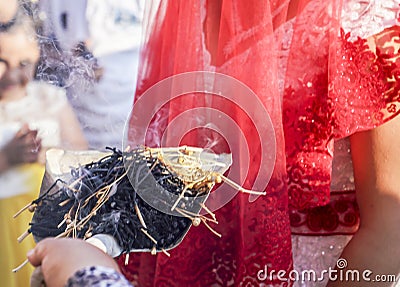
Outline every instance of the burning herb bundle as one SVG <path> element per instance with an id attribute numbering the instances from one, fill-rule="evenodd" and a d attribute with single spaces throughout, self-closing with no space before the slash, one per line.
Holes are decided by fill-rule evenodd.
<path id="1" fill-rule="evenodd" d="M 88 239 L 96 235 L 108 235 L 115 239 L 122 253 L 128 253 L 134 251 L 146 251 L 154 254 L 158 251 L 162 251 L 169 256 L 168 250 L 178 245 L 192 225 L 197 226 L 202 223 L 215 235 L 220 236 L 208 223 L 218 223 L 215 216 L 204 204 L 214 185 L 223 181 L 244 193 L 262 195 L 266 193 L 246 190 L 222 175 L 231 166 L 231 154 L 214 155 L 199 148 L 185 146 L 177 148 L 138 148 L 125 153 L 111 148 L 111 153 L 97 161 L 71 169 L 71 178 L 68 182 L 58 179 L 35 200 L 14 216 L 27 209 L 35 212 L 29 230 L 18 238 L 19 242 L 32 233 L 37 241 L 47 237 L 71 237 Z M 13 270 L 18 271 L 27 261 Z M 200 214 L 201 209 L 206 210 L 206 215 Z"/>
<path id="2" fill-rule="evenodd" d="M 171 149 L 166 151 L 148 148 L 136 149 L 126 153 L 113 149 L 111 154 L 95 162 L 78 167 L 71 170 L 72 180 L 68 183 L 58 180 L 44 193 L 30 205 L 36 209 L 29 231 L 38 240 L 47 237 L 74 237 L 87 239 L 96 234 L 107 234 L 113 236 L 124 252 L 137 251 L 164 251 L 172 248 L 180 242 L 192 224 L 197 225 L 203 222 L 209 227 L 207 221 L 217 223 L 214 215 L 209 211 L 210 216 L 199 215 L 201 208 L 205 208 L 204 202 L 218 178 L 193 165 L 193 161 L 187 160 L 190 155 L 190 149 L 184 147 L 180 149 Z M 167 208 L 171 212 L 164 212 Z"/>

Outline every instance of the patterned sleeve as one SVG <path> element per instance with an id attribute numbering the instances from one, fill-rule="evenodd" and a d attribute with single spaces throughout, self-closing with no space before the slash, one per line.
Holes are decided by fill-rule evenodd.
<path id="1" fill-rule="evenodd" d="M 296 18 L 288 58 L 283 99 L 283 120 L 285 139 L 286 159 L 288 175 L 290 206 L 298 210 L 327 204 L 330 199 L 332 161 L 334 154 L 334 140 L 347 137 L 355 133 L 372 129 L 382 124 L 400 114 L 400 0 L 316 0 L 310 2 Z"/>
<path id="2" fill-rule="evenodd" d="M 111 287 L 115 286 L 122 287 L 134 287 L 126 279 L 124 276 L 113 269 L 100 266 L 94 266 L 90 267 L 86 267 L 78 271 L 71 277 L 69 279 L 65 287 Z"/>
<path id="3" fill-rule="evenodd" d="M 336 51 L 336 56 L 332 62 L 333 71 L 331 75 L 331 99 L 335 104 L 335 131 L 337 137 L 344 137 L 356 132 L 373 128 L 400 114 L 400 58 L 399 54 L 400 42 L 400 0 L 379 0 L 372 1 L 352 0 L 344 2 L 341 24 L 343 29 L 341 35 L 341 42 Z"/>

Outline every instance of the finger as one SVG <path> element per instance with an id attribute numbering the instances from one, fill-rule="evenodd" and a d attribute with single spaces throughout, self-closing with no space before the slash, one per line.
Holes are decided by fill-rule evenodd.
<path id="1" fill-rule="evenodd" d="M 34 249 L 30 250 L 27 254 L 28 261 L 30 262 L 32 266 L 36 267 L 40 266 L 43 258 L 42 257 L 40 253 L 38 251 L 36 246 Z"/>
<path id="2" fill-rule="evenodd" d="M 51 246 L 54 239 L 52 238 L 46 238 L 38 243 L 35 248 L 31 250 L 27 253 L 27 257 L 30 263 L 35 267 L 40 266 L 47 253 L 47 249 Z"/>
<path id="3" fill-rule="evenodd" d="M 23 139 L 25 143 L 33 143 L 40 139 L 37 137 L 38 131 L 34 130 L 30 130 L 25 134 L 23 135 L 19 138 Z"/>
<path id="4" fill-rule="evenodd" d="M 30 146 L 25 146 L 22 153 L 21 154 L 21 160 L 24 162 L 30 162 L 28 163 L 36 162 L 39 156 L 40 148 L 39 148 L 35 145 L 28 145 Z"/>
<path id="5" fill-rule="evenodd" d="M 33 145 L 35 143 L 36 137 L 37 136 L 33 135 L 32 134 L 29 130 L 28 132 L 22 135 L 20 135 L 14 139 L 15 144 L 19 144 L 25 146 L 29 145 Z"/>
<path id="6" fill-rule="evenodd" d="M 29 130 L 29 124 L 25 122 L 23 122 L 21 126 L 21 129 L 25 129 Z"/>
<path id="7" fill-rule="evenodd" d="M 25 142 L 23 146 L 24 146 L 25 151 L 29 151 L 36 150 L 37 145 L 36 144 L 35 142 L 31 141 L 27 142 Z"/>
<path id="8" fill-rule="evenodd" d="M 38 140 L 28 141 L 24 143 L 24 148 L 26 151 L 33 152 L 39 152 L 41 148 L 41 141 L 40 139 L 36 139 Z"/>
<path id="9" fill-rule="evenodd" d="M 25 122 L 20 129 L 18 131 L 15 136 L 17 138 L 23 137 L 25 135 L 30 131 L 29 127 Z"/>
<path id="10" fill-rule="evenodd" d="M 38 152 L 40 152 L 42 148 L 42 140 L 40 138 L 36 138 L 35 145 L 37 146 L 35 147 Z"/>
<path id="11" fill-rule="evenodd" d="M 29 135 L 33 137 L 35 139 L 37 139 L 38 134 L 38 130 L 30 130 L 29 133 Z"/>

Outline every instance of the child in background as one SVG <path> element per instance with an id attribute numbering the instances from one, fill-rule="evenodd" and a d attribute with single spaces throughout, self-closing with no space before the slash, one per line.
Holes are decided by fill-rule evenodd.
<path id="1" fill-rule="evenodd" d="M 17 238 L 26 231 L 31 219 L 30 213 L 23 213 L 13 221 L 12 216 L 25 205 L 37 197 L 44 172 L 44 154 L 46 149 L 52 147 L 61 147 L 67 149 L 85 149 L 87 144 L 76 118 L 67 101 L 64 90 L 45 83 L 32 81 L 39 56 L 39 50 L 31 20 L 21 15 L 11 27 L 5 31 L 0 32 L 0 228 L 1 232 L 0 241 L 0 275 L 2 286 L 14 287 L 21 286 L 29 286 L 29 280 L 31 269 L 26 268 L 15 274 L 10 271 L 24 261 L 27 251 L 34 246 L 33 238 L 28 238 L 18 245 Z"/>

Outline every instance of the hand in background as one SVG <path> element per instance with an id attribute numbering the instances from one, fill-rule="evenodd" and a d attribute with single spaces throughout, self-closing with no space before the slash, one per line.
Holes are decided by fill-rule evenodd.
<path id="1" fill-rule="evenodd" d="M 65 285 L 70 277 L 77 271 L 85 267 L 92 266 L 101 266 L 115 269 L 119 272 L 118 266 L 112 258 L 96 247 L 80 239 L 62 238 L 47 238 L 37 244 L 35 248 L 28 253 L 28 259 L 32 265 L 36 267 L 41 266 L 41 270 L 47 287 L 61 287 Z"/>
<path id="2" fill-rule="evenodd" d="M 25 124 L 16 134 L 12 140 L 7 144 L 4 147 L 1 152 L 3 156 L 6 160 L 8 166 L 13 166 L 18 164 L 27 163 L 32 163 L 38 160 L 39 153 L 41 149 L 41 140 L 37 136 L 38 131 L 29 129 L 29 127 Z"/>

